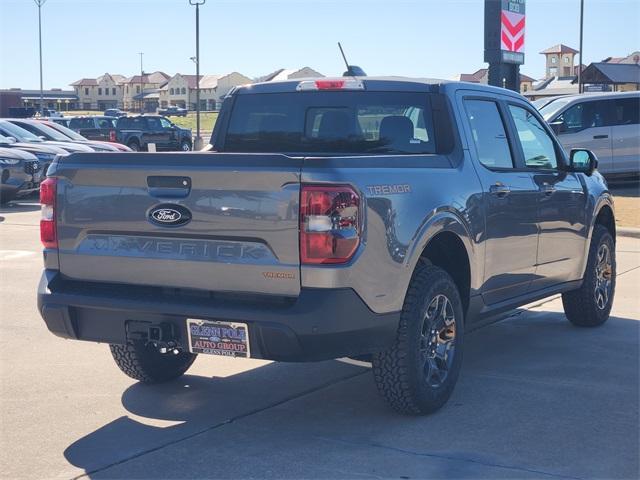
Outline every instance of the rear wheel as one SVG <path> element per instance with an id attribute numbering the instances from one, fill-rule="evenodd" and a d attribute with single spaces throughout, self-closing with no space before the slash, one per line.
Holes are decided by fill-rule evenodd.
<path id="1" fill-rule="evenodd" d="M 141 151 L 140 150 L 140 146 L 138 142 L 136 141 L 132 141 L 127 144 L 128 147 L 135 152 Z"/>
<path id="2" fill-rule="evenodd" d="M 393 409 L 403 414 L 428 414 L 440 408 L 447 401 L 453 390 L 461 367 L 464 325 L 462 304 L 457 287 L 447 272 L 435 266 L 419 264 L 411 282 L 404 304 L 395 344 L 388 350 L 374 355 L 372 361 L 374 378 L 379 391 Z"/>
<path id="3" fill-rule="evenodd" d="M 144 383 L 162 383 L 179 377 L 185 373 L 194 361 L 197 355 L 186 352 L 181 352 L 176 355 L 172 353 L 161 353 L 153 345 L 142 342 L 134 342 L 124 345 L 109 345 L 112 355 L 118 367 L 129 376 Z"/>
<path id="4" fill-rule="evenodd" d="M 571 323 L 577 326 L 590 327 L 602 325 L 609 317 L 615 292 L 616 276 L 615 243 L 609 231 L 603 225 L 596 225 L 593 232 L 587 264 L 582 285 L 579 289 L 564 293 L 562 297 L 563 305 L 566 316 Z"/>

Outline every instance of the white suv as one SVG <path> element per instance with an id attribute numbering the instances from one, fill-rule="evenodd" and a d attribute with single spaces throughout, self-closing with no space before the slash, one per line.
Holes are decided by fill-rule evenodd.
<path id="1" fill-rule="evenodd" d="M 552 126 L 566 151 L 579 147 L 589 149 L 597 155 L 599 162 L 599 171 L 608 177 L 615 176 L 640 175 L 640 91 L 630 92 L 574 95 L 558 98 L 541 108 L 540 112 L 548 123 Z"/>

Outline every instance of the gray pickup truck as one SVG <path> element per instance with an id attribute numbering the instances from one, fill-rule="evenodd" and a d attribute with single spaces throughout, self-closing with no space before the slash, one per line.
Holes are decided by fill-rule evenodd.
<path id="1" fill-rule="evenodd" d="M 600 326 L 609 316 L 615 289 L 615 225 L 612 199 L 591 152 L 575 148 L 567 156 L 543 119 L 522 96 L 504 89 L 455 82 L 393 78 L 345 77 L 264 83 L 237 88 L 225 99 L 209 146 L 202 152 L 180 153 L 75 154 L 58 159 L 49 170 L 40 194 L 44 212 L 41 227 L 45 266 L 38 292 L 39 310 L 51 332 L 64 338 L 108 343 L 117 365 L 132 378 L 151 383 L 167 381 L 184 374 L 199 353 L 289 361 L 315 361 L 348 356 L 372 360 L 374 381 L 389 404 L 401 413 L 429 414 L 444 404 L 453 390 L 461 366 L 464 332 L 495 319 L 506 311 L 561 292 L 567 319 L 577 326 Z"/>

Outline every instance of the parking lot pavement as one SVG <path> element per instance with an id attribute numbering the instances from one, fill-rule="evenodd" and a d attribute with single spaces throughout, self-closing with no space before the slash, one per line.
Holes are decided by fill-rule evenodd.
<path id="1" fill-rule="evenodd" d="M 377 395 L 368 367 L 337 361 L 309 364 L 279 364 L 253 360 L 232 360 L 214 357 L 199 358 L 185 378 L 162 386 L 143 386 L 127 378 L 116 368 L 105 345 L 64 341 L 48 333 L 36 311 L 35 290 L 41 267 L 37 204 L 25 202 L 0 210 L 0 462 L 0 478 L 198 478 L 207 477 L 230 478 L 435 478 L 638 478 L 639 431 L 640 239 L 620 238 L 618 244 L 618 286 L 611 320 L 599 329 L 575 329 L 563 317 L 559 298 L 540 302 L 466 336 L 465 364 L 457 387 L 448 404 L 436 414 L 421 418 L 399 416 L 391 412 Z"/>

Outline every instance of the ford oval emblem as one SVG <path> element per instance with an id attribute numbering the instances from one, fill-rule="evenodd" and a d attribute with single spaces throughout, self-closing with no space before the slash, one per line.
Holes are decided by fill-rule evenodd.
<path id="1" fill-rule="evenodd" d="M 187 224 L 191 219 L 191 214 L 189 210 L 182 206 L 169 204 L 165 204 L 154 207 L 149 213 L 149 220 L 156 225 L 165 226 L 181 226 Z"/>

